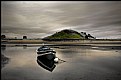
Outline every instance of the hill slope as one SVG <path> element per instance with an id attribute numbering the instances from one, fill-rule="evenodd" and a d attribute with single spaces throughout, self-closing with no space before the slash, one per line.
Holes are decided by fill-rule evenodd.
<path id="1" fill-rule="evenodd" d="M 60 40 L 65 39 L 86 39 L 86 35 L 87 37 L 86 33 L 85 36 L 76 31 L 67 29 L 63 30 L 59 32 L 57 32 L 52 35 L 48 36 L 42 39 L 45 40 L 56 40 L 54 39 L 58 40 L 56 39 L 62 39 Z M 87 38 L 88 40 L 88 37 Z"/>

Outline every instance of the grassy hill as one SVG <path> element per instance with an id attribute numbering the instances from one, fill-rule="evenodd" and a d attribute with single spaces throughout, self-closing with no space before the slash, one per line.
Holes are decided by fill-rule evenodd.
<path id="1" fill-rule="evenodd" d="M 44 38 L 43 39 L 43 40 L 56 39 L 85 39 L 85 37 L 83 37 L 79 32 L 72 30 L 66 29 L 64 30 L 63 30 L 59 32 L 57 32 L 52 35 L 48 36 Z"/>

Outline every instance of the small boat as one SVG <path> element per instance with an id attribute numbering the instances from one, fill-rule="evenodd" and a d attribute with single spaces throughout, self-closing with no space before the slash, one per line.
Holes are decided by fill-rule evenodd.
<path id="1" fill-rule="evenodd" d="M 51 52 L 56 53 L 55 50 L 52 49 L 47 46 L 42 46 L 40 47 L 36 50 L 37 54 L 41 54 Z"/>
<path id="2" fill-rule="evenodd" d="M 37 58 L 37 63 L 42 67 L 47 70 L 51 71 L 51 73 L 56 66 L 55 63 L 58 63 L 58 59 L 59 60 L 56 56 L 56 54 L 55 50 L 52 49 L 47 46 L 44 45 L 40 47 L 36 50 L 38 55 Z"/>

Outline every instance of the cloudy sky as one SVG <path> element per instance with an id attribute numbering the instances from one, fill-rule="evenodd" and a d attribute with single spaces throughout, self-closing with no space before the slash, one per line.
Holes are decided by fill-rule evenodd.
<path id="1" fill-rule="evenodd" d="M 56 1 L 2 1 L 1 4 L 1 30 L 2 34 L 6 35 L 6 37 L 15 37 L 22 38 L 23 35 L 27 35 L 29 39 L 30 38 L 42 38 L 64 29 L 70 29 L 75 30 L 79 32 L 84 32 L 82 31 L 89 33 L 98 38 L 121 38 L 121 1 L 109 1 L 84 1 L 68 1 L 70 2 L 64 1 L 60 1 L 62 2 Z"/>

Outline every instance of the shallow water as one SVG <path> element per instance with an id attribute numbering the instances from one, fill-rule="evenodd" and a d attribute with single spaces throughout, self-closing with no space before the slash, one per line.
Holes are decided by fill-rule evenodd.
<path id="1" fill-rule="evenodd" d="M 117 45 L 119 46 L 91 46 L 87 45 L 89 46 L 48 46 L 56 50 L 56 56 L 60 58 L 62 60 L 67 61 L 57 64 L 56 65 L 56 66 L 52 72 L 49 71 L 41 67 L 37 62 L 37 58 L 36 49 L 40 47 L 38 46 L 33 46 L 29 47 L 25 46 L 7 46 L 1 47 L 2 53 L 5 57 L 9 58 L 9 61 L 5 64 L 1 64 L 4 65 L 1 69 L 1 79 L 4 80 L 121 80 L 121 46 Z"/>

